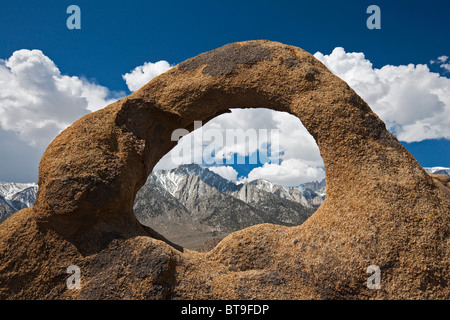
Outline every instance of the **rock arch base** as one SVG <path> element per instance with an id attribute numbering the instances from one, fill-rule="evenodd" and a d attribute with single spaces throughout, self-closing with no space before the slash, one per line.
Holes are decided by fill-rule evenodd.
<path id="1" fill-rule="evenodd" d="M 20 211 L 0 225 L 0 298 L 129 299 L 163 298 L 238 299 L 359 299 L 448 298 L 450 200 L 414 159 L 386 129 L 384 124 L 346 83 L 334 75 L 310 54 L 299 48 L 269 41 L 250 41 L 229 44 L 185 61 L 151 81 L 137 92 L 79 120 L 57 137 L 46 150 L 39 167 L 39 192 L 34 207 Z M 132 213 L 134 197 L 159 159 L 175 145 L 169 138 L 176 128 L 191 128 L 195 120 L 207 121 L 234 108 L 253 108 L 257 107 L 288 112 L 298 117 L 316 140 L 324 160 L 327 183 L 327 199 L 317 212 L 301 226 L 291 227 L 263 224 L 232 233 L 209 253 L 199 253 L 171 246 L 158 235 L 138 223 Z M 66 267 L 77 264 L 83 273 L 81 290 L 68 290 L 65 285 Z M 373 290 L 367 288 L 367 268 L 373 264 L 381 269 L 381 289 Z"/>

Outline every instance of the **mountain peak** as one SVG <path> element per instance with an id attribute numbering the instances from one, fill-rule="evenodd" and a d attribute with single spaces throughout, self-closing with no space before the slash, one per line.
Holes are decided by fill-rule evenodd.
<path id="1" fill-rule="evenodd" d="M 181 183 L 180 176 L 193 175 L 198 176 L 202 181 L 211 186 L 215 188 L 221 192 L 232 191 L 236 190 L 239 187 L 234 183 L 224 178 L 218 174 L 210 170 L 206 167 L 203 167 L 197 164 L 193 163 L 191 164 L 183 164 L 173 169 L 169 170 L 159 170 L 153 173 L 157 176 L 161 178 L 165 176 L 171 177 L 172 182 L 176 184 L 175 180 Z M 175 178 L 176 175 L 179 178 Z"/>
<path id="2" fill-rule="evenodd" d="M 5 182 L 1 182 L 0 180 L 0 196 L 4 197 L 6 199 L 10 199 L 16 194 L 28 188 L 32 187 L 37 188 L 37 184 L 35 183 L 25 183 Z"/>

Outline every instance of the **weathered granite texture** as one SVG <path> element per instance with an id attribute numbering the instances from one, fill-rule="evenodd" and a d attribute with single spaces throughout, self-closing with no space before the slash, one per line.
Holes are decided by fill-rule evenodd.
<path id="1" fill-rule="evenodd" d="M 0 225 L 0 299 L 191 299 L 449 299 L 449 264 L 450 198 L 396 139 L 372 110 L 351 88 L 311 55 L 299 48 L 269 41 L 249 41 L 229 44 L 185 61 L 151 81 L 137 92 L 79 120 L 59 135 L 49 146 L 42 158 L 39 169 L 39 192 L 34 207 L 20 211 Z M 291 113 L 299 118 L 318 143 L 325 164 L 327 188 L 326 201 L 311 218 L 297 228 L 265 224 L 248 228 L 229 235 L 210 252 L 200 253 L 172 246 L 151 230 L 143 227 L 135 219 L 132 211 L 134 197 L 159 159 L 175 145 L 170 139 L 172 131 L 178 128 L 192 129 L 194 120 L 207 121 L 231 108 L 266 108 Z M 66 289 L 66 267 L 77 264 L 81 269 L 81 290 Z M 375 264 L 381 268 L 381 290 L 368 290 L 366 268 Z"/>

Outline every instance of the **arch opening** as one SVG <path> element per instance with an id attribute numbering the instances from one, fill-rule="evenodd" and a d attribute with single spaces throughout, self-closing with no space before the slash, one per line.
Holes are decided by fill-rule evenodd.
<path id="1" fill-rule="evenodd" d="M 254 109 L 234 109 L 230 112 L 216 117 L 206 123 L 196 120 L 194 131 L 188 134 L 186 129 L 176 129 L 172 135 L 172 140 L 178 140 L 178 144 L 157 163 L 144 186 L 138 191 L 134 204 L 134 214 L 140 223 L 154 230 L 176 244 L 189 249 L 203 251 L 211 249 L 228 234 L 257 224 L 268 223 L 289 226 L 296 226 L 301 224 L 313 214 L 324 201 L 326 190 L 323 162 L 317 144 L 298 118 L 285 112 L 258 108 Z M 178 135 L 184 135 L 179 141 Z"/>

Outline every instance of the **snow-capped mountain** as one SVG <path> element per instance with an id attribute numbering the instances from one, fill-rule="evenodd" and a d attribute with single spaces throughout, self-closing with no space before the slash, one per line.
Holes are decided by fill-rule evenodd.
<path id="1" fill-rule="evenodd" d="M 0 222 L 1 222 L 11 215 L 11 214 L 24 208 L 32 206 L 36 197 L 37 189 L 38 188 L 36 183 L 16 183 L 0 182 Z"/>
<path id="2" fill-rule="evenodd" d="M 295 189 L 301 192 L 307 198 L 316 198 L 314 197 L 319 196 L 323 199 L 325 199 L 326 191 L 326 183 L 324 178 L 320 182 L 318 181 L 307 182 L 291 188 Z"/>
<path id="3" fill-rule="evenodd" d="M 31 187 L 33 188 L 37 188 L 37 184 L 35 183 L 17 183 L 11 182 L 13 183 L 7 182 L 0 182 L 0 196 L 1 196 L 7 199 L 11 199 L 14 195 L 26 189 Z"/>
<path id="4" fill-rule="evenodd" d="M 236 184 L 224 178 L 212 171 L 206 168 L 200 166 L 196 164 L 188 164 L 184 165 L 181 165 L 171 171 L 175 172 L 177 174 L 184 174 L 195 175 L 199 177 L 202 181 L 213 187 L 221 192 L 232 192 L 237 190 L 240 188 Z"/>
<path id="5" fill-rule="evenodd" d="M 183 246 L 194 249 L 203 243 L 214 238 L 221 238 L 234 231 L 259 223 L 274 223 L 288 226 L 301 224 L 312 214 L 323 201 L 323 198 L 316 194 L 311 198 L 312 190 L 307 189 L 307 198 L 298 190 L 274 184 L 265 180 L 256 180 L 249 183 L 243 183 L 237 184 L 226 179 L 208 169 L 195 164 L 180 166 L 171 170 L 161 170 L 153 172 L 148 179 L 146 184 L 137 194 L 134 208 L 135 214 L 140 222 L 151 227 L 171 240 Z"/>
<path id="6" fill-rule="evenodd" d="M 450 168 L 446 167 L 441 167 L 438 166 L 434 167 L 424 167 L 425 171 L 432 174 L 440 174 L 448 176 L 450 176 Z"/>
<path id="7" fill-rule="evenodd" d="M 316 198 L 316 202 L 323 202 L 324 196 L 315 191 L 320 190 L 325 191 L 325 179 L 320 182 L 314 182 L 308 183 L 295 187 L 287 187 L 275 184 L 269 181 L 261 179 L 256 180 L 246 183 L 235 183 L 224 178 L 207 168 L 194 164 L 186 164 L 170 170 L 159 170 L 152 173 L 158 180 L 158 183 L 168 192 L 175 197 L 182 189 L 186 175 L 195 175 L 205 183 L 219 191 L 233 196 L 244 201 L 243 196 L 238 194 L 240 190 L 245 189 L 246 185 L 250 185 L 260 190 L 274 194 L 284 199 L 300 203 L 308 207 L 312 206 L 312 201 L 307 201 L 317 197 L 322 197 L 322 201 Z"/>
<path id="8" fill-rule="evenodd" d="M 259 189 L 276 195 L 281 198 L 292 201 L 297 202 L 307 207 L 312 207 L 313 203 L 306 198 L 303 193 L 296 189 L 283 186 L 271 183 L 270 181 L 260 179 L 249 182 L 249 184 L 255 186 Z M 324 201 L 320 198 L 321 202 Z"/>

